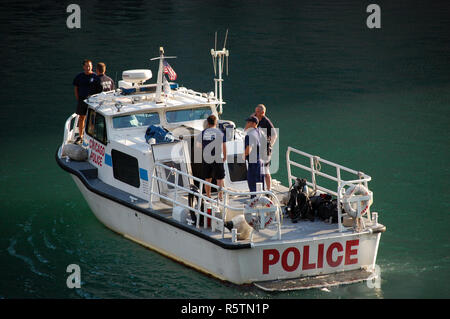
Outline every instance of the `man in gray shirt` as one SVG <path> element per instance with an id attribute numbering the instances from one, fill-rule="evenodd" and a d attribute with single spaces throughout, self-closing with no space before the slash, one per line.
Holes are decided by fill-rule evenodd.
<path id="1" fill-rule="evenodd" d="M 105 74 L 106 70 L 106 66 L 104 62 L 100 62 L 97 64 L 96 71 L 97 75 L 99 79 L 99 83 L 101 87 L 101 91 L 110 91 L 115 89 L 115 85 L 113 80 Z"/>
<path id="2" fill-rule="evenodd" d="M 264 188 L 264 167 L 261 158 L 262 153 L 263 149 L 261 145 L 262 141 L 264 140 L 259 128 L 257 127 L 259 123 L 258 119 L 254 116 L 250 116 L 250 117 L 246 119 L 247 124 L 246 127 L 246 134 L 244 142 L 244 155 L 246 160 L 248 164 L 247 169 L 247 179 L 248 185 L 250 192 L 256 192 L 256 183 L 262 183 Z M 252 195 L 251 198 L 252 198 L 256 195 Z"/>

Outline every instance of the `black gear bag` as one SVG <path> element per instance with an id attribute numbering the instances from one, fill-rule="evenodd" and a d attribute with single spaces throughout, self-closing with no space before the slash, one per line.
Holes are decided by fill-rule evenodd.
<path id="1" fill-rule="evenodd" d="M 319 194 L 321 195 L 311 197 L 312 207 L 316 216 L 322 220 L 332 223 L 338 223 L 338 212 L 337 199 L 333 199 L 331 195 L 327 194 Z M 344 213 L 342 205 L 341 207 L 341 212 Z"/>
<path id="2" fill-rule="evenodd" d="M 295 223 L 302 219 L 306 219 L 312 221 L 315 219 L 314 212 L 312 208 L 311 201 L 306 191 L 306 179 L 299 179 L 298 177 L 295 183 L 289 191 L 289 198 L 286 211 L 294 224 Z"/>

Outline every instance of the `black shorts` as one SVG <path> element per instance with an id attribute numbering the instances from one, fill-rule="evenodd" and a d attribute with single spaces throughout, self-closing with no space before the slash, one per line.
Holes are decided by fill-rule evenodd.
<path id="1" fill-rule="evenodd" d="M 81 100 L 79 100 L 77 104 L 76 113 L 78 115 L 86 115 L 88 106 L 83 100 L 85 99 Z"/>
<path id="2" fill-rule="evenodd" d="M 203 163 L 204 177 L 206 179 L 212 178 L 213 179 L 219 180 L 224 179 L 225 175 L 224 164 L 222 163 L 218 163 L 214 162 L 209 164 L 207 163 Z"/>

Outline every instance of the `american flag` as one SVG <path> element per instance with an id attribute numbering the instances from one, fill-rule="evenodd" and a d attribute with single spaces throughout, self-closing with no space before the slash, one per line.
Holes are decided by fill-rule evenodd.
<path id="1" fill-rule="evenodd" d="M 169 63 L 164 60 L 164 73 L 167 74 L 168 74 L 170 80 L 172 81 L 176 80 L 177 76 L 176 72 L 173 69 L 169 64 Z"/>

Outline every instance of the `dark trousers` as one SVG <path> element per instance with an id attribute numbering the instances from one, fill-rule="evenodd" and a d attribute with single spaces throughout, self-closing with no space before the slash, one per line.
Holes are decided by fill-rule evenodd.
<path id="1" fill-rule="evenodd" d="M 248 163 L 247 176 L 247 180 L 249 189 L 252 193 L 256 191 L 256 183 L 260 183 L 259 182 L 263 183 L 263 189 L 264 187 L 264 174 L 261 174 L 262 169 L 262 165 L 263 165 L 261 161 L 257 161 L 257 163 Z M 252 195 L 251 198 L 255 197 L 255 195 Z"/>

